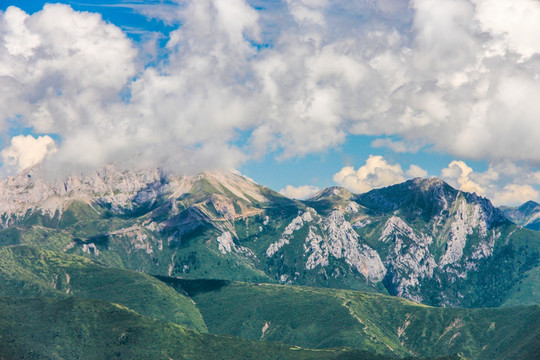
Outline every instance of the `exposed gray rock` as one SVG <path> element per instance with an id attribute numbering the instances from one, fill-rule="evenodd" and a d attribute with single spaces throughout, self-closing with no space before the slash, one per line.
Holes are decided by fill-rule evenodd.
<path id="1" fill-rule="evenodd" d="M 388 274 L 395 287 L 396 295 L 408 298 L 420 302 L 422 298 L 419 293 L 419 285 L 421 280 L 425 278 L 431 278 L 437 265 L 429 249 L 433 241 L 431 237 L 424 234 L 417 235 L 411 227 L 400 218 L 396 216 L 392 216 L 386 222 L 379 240 L 385 243 L 393 243 L 390 254 L 386 258 L 384 262 L 388 269 Z"/>
<path id="2" fill-rule="evenodd" d="M 290 240 L 294 237 L 293 233 L 296 231 L 301 229 L 304 225 L 306 223 L 313 221 L 313 218 L 309 210 L 295 217 L 290 224 L 284 230 L 280 239 L 269 246 L 266 251 L 266 256 L 271 257 L 275 255 L 283 246 L 290 244 Z M 267 223 L 267 216 L 264 221 Z"/>
<path id="3" fill-rule="evenodd" d="M 317 266 L 327 266 L 329 262 L 329 257 L 331 256 L 337 259 L 344 259 L 346 263 L 359 272 L 371 282 L 376 282 L 381 281 L 384 277 L 386 270 L 377 252 L 365 244 L 359 242 L 359 236 L 348 221 L 346 221 L 343 214 L 336 210 L 331 213 L 329 217 L 322 220 L 321 228 L 325 236 L 324 238 L 315 234 L 311 228 L 306 241 L 305 252 L 309 255 L 305 268 L 312 269 Z"/>

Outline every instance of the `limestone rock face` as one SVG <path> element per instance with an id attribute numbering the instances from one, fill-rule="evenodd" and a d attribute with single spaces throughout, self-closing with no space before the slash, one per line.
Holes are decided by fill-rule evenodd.
<path id="1" fill-rule="evenodd" d="M 10 177 L 0 182 L 0 212 L 3 220 L 0 225 L 5 226 L 9 225 L 29 211 L 38 211 L 53 217 L 57 211 L 60 215 L 69 203 L 75 200 L 91 203 L 95 202 L 108 205 L 114 210 L 119 212 L 133 208 L 134 205 L 152 201 L 169 189 L 162 182 L 164 175 L 157 169 L 138 171 L 121 171 L 112 166 L 107 166 L 89 175 L 70 176 L 63 180 L 41 178 L 37 167 L 27 169 L 14 177 Z"/>
<path id="2" fill-rule="evenodd" d="M 400 218 L 396 216 L 392 216 L 386 222 L 379 240 L 387 244 L 392 242 L 394 244 L 390 253 L 385 260 L 385 261 L 391 281 L 396 287 L 396 295 L 404 297 L 421 302 L 423 297 L 419 294 L 418 287 L 423 278 L 432 278 L 433 272 L 437 265 L 430 251 L 429 246 L 434 242 L 431 237 L 424 234 L 417 235 L 412 228 L 408 225 Z"/>
<path id="3" fill-rule="evenodd" d="M 359 241 L 359 236 L 348 221 L 346 221 L 343 214 L 339 211 L 333 211 L 328 218 L 323 220 L 322 228 L 327 234 L 327 241 L 323 243 L 323 247 L 327 247 L 329 256 L 332 256 L 337 259 L 343 258 L 350 266 L 354 268 L 370 281 L 377 282 L 382 280 L 386 272 L 386 270 L 377 252 L 365 244 Z"/>
<path id="4" fill-rule="evenodd" d="M 325 268 L 330 264 L 331 258 L 344 260 L 346 264 L 372 282 L 381 281 L 384 277 L 386 270 L 377 252 L 361 241 L 358 234 L 349 222 L 345 220 L 344 214 L 336 209 L 327 218 L 318 214 L 312 208 L 298 216 L 286 227 L 280 239 L 269 246 L 266 251 L 266 257 L 276 256 L 283 247 L 290 245 L 295 233 L 307 226 L 307 235 L 303 239 L 303 246 L 306 270 L 313 270 L 318 267 Z"/>
<path id="5" fill-rule="evenodd" d="M 37 211 L 52 217 L 57 213 L 61 215 L 67 206 L 74 201 L 82 201 L 90 204 L 94 203 L 105 206 L 118 214 L 128 212 L 141 205 L 155 202 L 159 197 L 165 195 L 170 198 L 177 198 L 191 191 L 197 182 L 204 180 L 224 191 L 232 193 L 248 202 L 257 201 L 263 202 L 266 200 L 255 183 L 248 179 L 236 174 L 223 171 L 212 171 L 192 176 L 178 176 L 163 173 L 160 169 L 156 168 L 144 170 L 121 170 L 109 164 L 95 172 L 83 175 L 75 175 L 69 176 L 63 180 L 43 178 L 40 174 L 39 168 L 35 167 L 27 169 L 16 176 L 0 181 L 0 226 L 5 227 L 11 225 L 29 212 Z M 237 215 L 233 205 L 229 199 L 222 194 L 212 194 L 210 201 L 219 213 L 225 217 L 232 218 Z"/>
<path id="6" fill-rule="evenodd" d="M 266 253 L 266 257 L 271 257 L 275 255 L 284 245 L 290 244 L 290 240 L 294 237 L 293 233 L 296 231 L 301 229 L 304 225 L 306 223 L 313 221 L 313 219 L 309 211 L 305 211 L 302 215 L 298 215 L 284 230 L 281 237 L 278 241 L 273 243 L 267 248 Z"/>

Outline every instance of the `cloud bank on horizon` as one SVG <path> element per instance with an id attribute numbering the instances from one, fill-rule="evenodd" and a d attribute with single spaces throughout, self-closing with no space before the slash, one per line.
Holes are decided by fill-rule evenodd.
<path id="1" fill-rule="evenodd" d="M 14 135 L 1 153 L 3 174 L 12 174 L 32 162 L 47 161 L 47 166 L 56 170 L 93 168 L 109 162 L 131 165 L 158 162 L 165 167 L 190 173 L 210 167 L 236 168 L 247 160 L 271 153 L 282 159 L 325 151 L 343 143 L 347 136 L 364 135 L 379 136 L 371 145 L 399 152 L 415 152 L 427 149 L 449 154 L 458 159 L 486 160 L 491 165 L 485 173 L 476 173 L 462 161 L 453 161 L 440 174 L 454 185 L 496 198 L 501 203 L 539 198 L 540 166 L 540 36 L 540 0 L 367 0 L 363 1 L 287 0 L 280 2 L 229 0 L 188 0 L 164 4 L 138 5 L 135 10 L 179 27 L 170 33 L 162 56 L 156 59 L 154 42 L 134 43 L 121 28 L 104 21 L 98 13 L 78 12 L 63 4 L 48 4 L 32 15 L 12 6 L 0 15 L 0 132 L 6 136 L 15 123 L 31 129 L 36 136 Z M 417 164 L 406 170 L 374 155 L 361 168 L 344 167 L 333 179 L 354 191 L 363 191 L 427 173 Z M 45 134 L 56 134 L 57 142 Z M 295 193 L 305 195 L 308 187 Z"/>

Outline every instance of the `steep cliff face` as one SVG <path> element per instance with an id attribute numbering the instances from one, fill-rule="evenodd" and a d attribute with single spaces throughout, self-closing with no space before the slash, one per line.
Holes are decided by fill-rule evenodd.
<path id="1" fill-rule="evenodd" d="M 383 283 L 389 293 L 432 305 L 457 306 L 500 305 L 519 281 L 524 272 L 537 266 L 539 250 L 538 235 L 523 230 L 511 223 L 486 199 L 456 190 L 438 178 L 412 180 L 401 184 L 355 196 L 339 188 L 325 189 L 303 203 L 309 205 L 308 212 L 299 215 L 287 225 L 288 231 L 281 236 L 280 240 L 269 245 L 265 254 L 272 265 L 269 272 L 287 283 L 311 283 L 313 278 L 318 278 L 318 283 L 328 286 L 349 286 L 360 281 L 354 276 L 359 275 L 372 284 Z M 512 270 L 505 269 L 500 261 L 505 261 Z"/>
<path id="2" fill-rule="evenodd" d="M 70 176 L 63 180 L 42 178 L 37 167 L 27 169 L 16 176 L 8 178 L 0 183 L 0 226 L 4 227 L 12 225 L 34 213 L 45 215 L 49 217 L 61 216 L 68 207 L 75 201 L 83 202 L 89 205 L 99 205 L 110 209 L 117 213 L 126 213 L 144 204 L 151 204 L 157 200 L 159 196 L 169 191 L 171 187 L 165 175 L 157 169 L 138 171 L 120 171 L 112 166 L 107 166 L 98 171 L 88 175 Z"/>
<path id="3" fill-rule="evenodd" d="M 386 272 L 378 253 L 367 245 L 359 241 L 359 236 L 348 221 L 346 221 L 344 215 L 339 210 L 335 210 L 326 218 L 322 220 L 321 232 L 325 235 L 325 239 L 320 237 L 311 240 L 310 244 L 312 248 L 317 247 L 323 250 L 324 254 L 322 257 L 323 264 L 329 262 L 329 256 L 338 259 L 344 259 L 346 263 L 365 277 L 369 281 L 374 283 L 382 280 Z M 306 243 L 310 240 L 306 238 Z"/>
<path id="4" fill-rule="evenodd" d="M 117 213 L 131 210 L 142 204 L 156 201 L 158 197 L 164 195 L 168 198 L 179 198 L 189 193 L 200 193 L 204 196 L 209 194 L 214 195 L 210 200 L 218 212 L 226 212 L 233 209 L 226 194 L 249 203 L 254 202 L 264 202 L 265 198 L 257 184 L 242 176 L 229 172 L 211 171 L 192 176 L 178 176 L 163 173 L 159 168 L 138 171 L 132 170 L 120 170 L 114 166 L 110 165 L 89 174 L 70 176 L 63 180 L 45 178 L 40 176 L 39 168 L 35 167 L 27 169 L 14 177 L 10 177 L 0 182 L 0 213 L 6 216 L 23 215 L 29 210 L 36 210 L 53 216 L 56 210 L 62 212 L 66 205 L 75 200 L 81 200 L 106 206 L 111 208 Z"/>
<path id="5" fill-rule="evenodd" d="M 345 218 L 344 214 L 338 210 L 334 210 L 326 217 L 319 214 L 312 208 L 307 208 L 305 212 L 294 218 L 287 227 L 278 241 L 270 244 L 265 253 L 272 264 L 279 264 L 275 269 L 280 279 L 284 278 L 288 283 L 299 282 L 309 282 L 308 277 L 315 276 L 332 277 L 338 280 L 352 273 L 362 277 L 372 284 L 379 282 L 384 278 L 386 270 L 377 252 L 359 239 L 359 235 Z M 287 264 L 288 256 L 293 257 Z"/>
<path id="6" fill-rule="evenodd" d="M 98 259 L 102 263 L 163 275 L 250 280 L 349 288 L 385 292 L 428 304 L 450 306 L 501 305 L 511 293 L 515 294 L 524 275 L 537 267 L 540 250 L 540 234 L 518 227 L 509 221 L 486 199 L 456 190 L 439 179 L 414 179 L 401 184 L 356 195 L 338 187 L 325 189 L 303 202 L 288 199 L 242 176 L 230 172 L 214 171 L 191 176 L 176 176 L 163 173 L 157 169 L 135 172 L 108 167 L 93 174 L 69 177 L 64 182 L 50 182 L 29 171 L 0 183 L 0 244 L 27 243 Z"/>
<path id="7" fill-rule="evenodd" d="M 425 234 L 416 234 L 412 228 L 400 218 L 396 216 L 391 216 L 384 225 L 379 241 L 390 248 L 389 253 L 385 260 L 385 264 L 388 269 L 387 285 L 392 287 L 395 294 L 404 297 L 420 302 L 422 302 L 423 298 L 418 290 L 422 280 L 426 278 L 431 278 L 437 265 L 429 247 L 433 244 L 433 238 Z"/>

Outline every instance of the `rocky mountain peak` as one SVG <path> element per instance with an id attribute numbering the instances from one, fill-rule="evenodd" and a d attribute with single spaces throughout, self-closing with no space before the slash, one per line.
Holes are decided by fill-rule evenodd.
<path id="1" fill-rule="evenodd" d="M 411 220 L 421 217 L 427 224 L 436 218 L 447 217 L 454 213 L 461 203 L 468 206 L 478 208 L 478 213 L 489 225 L 506 221 L 503 214 L 493 206 L 489 200 L 473 193 L 462 192 L 454 188 L 439 178 L 433 177 L 428 179 L 417 178 L 398 184 L 375 190 L 360 195 L 356 198 L 360 204 L 375 211 L 385 213 L 398 213 L 406 219 Z"/>
<path id="2" fill-rule="evenodd" d="M 325 188 L 305 202 L 287 199 L 237 173 L 214 170 L 194 175 L 175 175 L 156 169 L 124 170 L 108 166 L 92 173 L 70 176 L 59 181 L 40 176 L 39 169 L 30 169 L 14 177 L 0 181 L 0 231 L 6 231 L 3 240 L 6 244 L 28 241 L 35 243 L 47 241 L 62 250 L 107 261 L 121 257 L 123 262 L 136 269 L 158 274 L 223 277 L 238 273 L 249 278 L 265 278 L 288 283 L 372 289 L 383 285 L 390 293 L 430 304 L 454 306 L 480 301 L 470 294 L 458 294 L 456 288 L 464 284 L 478 290 L 484 284 L 480 281 L 477 285 L 475 276 L 484 276 L 492 261 L 505 264 L 506 257 L 518 252 L 500 252 L 513 237 L 519 241 L 527 231 L 509 223 L 487 199 L 457 190 L 438 178 L 416 179 L 356 196 L 341 187 Z M 523 262 L 523 273 L 535 264 L 538 252 L 534 248 Z M 492 284 L 507 277 L 502 264 L 502 275 L 493 276 Z M 489 304 L 497 304 L 508 295 L 503 294 Z M 512 278 L 509 286 L 517 281 Z"/>
<path id="3" fill-rule="evenodd" d="M 539 204 L 536 202 L 531 200 L 526 202 L 525 203 L 518 207 L 519 211 L 524 212 L 533 212 L 540 211 L 540 204 Z"/>
<path id="4" fill-rule="evenodd" d="M 423 178 L 418 177 L 411 180 L 410 181 L 411 183 L 415 185 L 421 190 L 425 192 L 428 191 L 434 191 L 442 188 L 449 185 L 441 179 L 437 177 Z"/>
<path id="5" fill-rule="evenodd" d="M 10 224 L 26 215 L 30 211 L 38 211 L 51 217 L 58 213 L 63 213 L 64 209 L 74 201 L 81 201 L 89 204 L 99 203 L 117 212 L 128 211 L 143 204 L 153 203 L 161 196 L 173 199 L 179 198 L 190 192 L 203 192 L 209 195 L 219 194 L 225 197 L 240 199 L 248 203 L 266 201 L 260 186 L 242 175 L 228 171 L 214 170 L 191 176 L 180 176 L 164 172 L 157 167 L 148 169 L 124 170 L 111 165 L 107 165 L 97 170 L 89 173 L 71 175 L 62 179 L 45 176 L 37 166 L 26 169 L 17 175 L 0 181 L 0 214 L 5 220 L 4 226 Z"/>
<path id="6" fill-rule="evenodd" d="M 121 170 L 111 165 L 107 165 L 100 169 L 91 173 L 70 175 L 63 179 L 49 177 L 41 173 L 37 166 L 24 170 L 17 175 L 0 181 L 0 212 L 8 223 L 14 219 L 24 216 L 28 211 L 38 210 L 52 217 L 57 213 L 62 213 L 66 206 L 76 200 L 88 203 L 97 202 L 110 204 L 111 209 L 120 209 L 126 207 L 130 207 L 132 203 L 141 203 L 153 200 L 159 195 L 169 190 L 167 176 L 157 168 L 145 170 Z"/>
<path id="7" fill-rule="evenodd" d="M 239 198 L 250 203 L 254 201 L 259 202 L 265 202 L 267 200 L 261 191 L 261 187 L 252 180 L 238 173 L 230 171 L 220 170 L 210 170 L 197 175 L 195 179 L 203 179 L 209 182 L 216 190 L 230 193 Z"/>
<path id="8" fill-rule="evenodd" d="M 439 212 L 448 207 L 450 203 L 456 199 L 458 191 L 440 179 L 436 178 L 430 178 L 426 179 L 420 178 L 416 178 L 402 183 L 379 189 L 375 189 L 358 196 L 358 201 L 363 205 L 372 209 L 384 212 L 392 212 L 404 208 L 416 208 L 423 212 L 428 211 L 430 214 L 434 212 Z"/>
<path id="9" fill-rule="evenodd" d="M 346 189 L 340 186 L 334 186 L 328 187 L 323 189 L 309 197 L 306 201 L 311 201 L 332 200 L 332 201 L 339 200 L 348 200 L 352 198 L 353 194 Z"/>
<path id="10" fill-rule="evenodd" d="M 525 227 L 530 229 L 540 231 L 540 205 L 534 201 L 529 201 L 517 207 L 505 207 L 499 208 L 509 220 L 517 224 Z"/>

